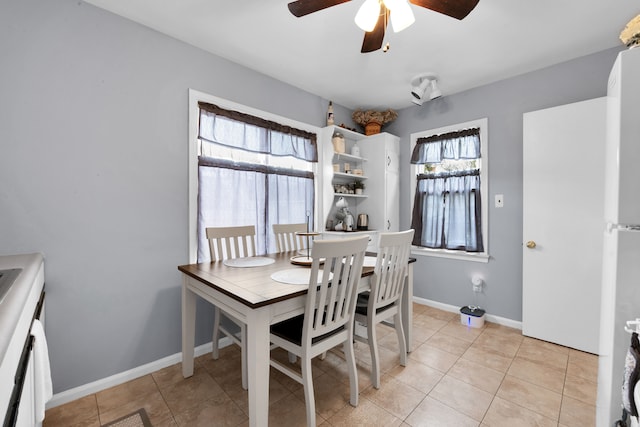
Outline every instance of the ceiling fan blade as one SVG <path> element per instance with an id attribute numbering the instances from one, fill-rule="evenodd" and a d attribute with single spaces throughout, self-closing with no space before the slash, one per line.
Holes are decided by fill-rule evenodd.
<path id="1" fill-rule="evenodd" d="M 381 11 L 374 29 L 370 32 L 365 32 L 365 34 L 361 50 L 361 53 L 368 53 L 380 49 L 382 46 L 385 34 L 385 30 L 389 19 L 389 10 L 381 2 Z"/>
<path id="2" fill-rule="evenodd" d="M 294 16 L 299 17 L 321 10 L 340 4 L 350 1 L 351 0 L 298 0 L 289 3 L 288 7 L 290 11 Z"/>
<path id="3" fill-rule="evenodd" d="M 420 6 L 443 14 L 461 20 L 467 16 L 475 7 L 480 0 L 409 0 L 409 2 L 417 6 Z"/>

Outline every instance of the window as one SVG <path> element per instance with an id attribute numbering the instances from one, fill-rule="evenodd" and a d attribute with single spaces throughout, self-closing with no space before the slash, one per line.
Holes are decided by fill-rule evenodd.
<path id="1" fill-rule="evenodd" d="M 414 169 L 412 198 L 413 202 L 411 225 L 416 231 L 413 242 L 414 253 L 484 261 L 488 260 L 487 227 L 487 207 L 482 198 L 487 195 L 487 119 L 475 121 L 413 134 L 411 136 L 413 150 L 411 159 Z"/>
<path id="2" fill-rule="evenodd" d="M 275 251 L 275 242 L 272 231 L 272 223 L 300 223 L 309 220 L 312 226 L 314 221 L 316 185 L 315 172 L 317 163 L 316 134 L 314 128 L 194 91 L 190 91 L 190 222 L 190 261 L 205 262 L 209 260 L 209 252 L 205 234 L 206 227 L 219 226 L 256 225 L 256 250 L 261 254 Z"/>

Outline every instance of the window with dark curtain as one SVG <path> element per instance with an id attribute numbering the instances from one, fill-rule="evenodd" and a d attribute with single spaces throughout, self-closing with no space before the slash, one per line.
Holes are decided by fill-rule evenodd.
<path id="1" fill-rule="evenodd" d="M 316 135 L 243 113 L 223 109 L 214 105 L 200 102 L 198 175 L 198 262 L 208 262 L 210 258 L 205 231 L 207 227 L 255 225 L 257 250 L 259 254 L 275 252 L 276 248 L 272 228 L 273 223 L 297 223 L 308 222 L 313 228 L 315 191 L 313 165 L 317 160 Z"/>
<path id="2" fill-rule="evenodd" d="M 475 128 L 417 139 L 411 161 L 415 165 L 424 165 L 423 172 L 418 174 L 412 217 L 412 228 L 416 230 L 413 245 L 429 248 L 454 250 L 469 252 L 483 252 L 483 246 L 481 204 L 480 162 L 481 152 L 480 129 Z"/>

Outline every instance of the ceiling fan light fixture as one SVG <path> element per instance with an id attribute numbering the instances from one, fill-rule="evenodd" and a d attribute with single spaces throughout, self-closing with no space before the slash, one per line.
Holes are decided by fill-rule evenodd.
<path id="1" fill-rule="evenodd" d="M 415 17 L 411 8 L 407 0 L 383 0 L 384 4 L 390 11 L 390 18 L 394 32 L 397 33 L 407 28 L 415 22 Z"/>
<path id="2" fill-rule="evenodd" d="M 369 32 L 373 31 L 380 15 L 380 7 L 379 0 L 366 0 L 359 9 L 355 17 L 355 21 L 356 25 L 364 31 Z"/>
<path id="3" fill-rule="evenodd" d="M 391 20 L 394 32 L 399 32 L 416 22 L 411 6 L 421 7 L 459 20 L 464 19 L 476 6 L 480 0 L 364 0 L 355 17 L 355 22 L 357 26 L 366 32 L 360 53 L 369 53 L 383 48 L 386 30 Z M 345 3 L 351 0 L 295 0 L 288 3 L 288 9 L 294 16 L 299 17 Z M 389 49 L 388 41 L 383 50 L 386 53 Z"/>

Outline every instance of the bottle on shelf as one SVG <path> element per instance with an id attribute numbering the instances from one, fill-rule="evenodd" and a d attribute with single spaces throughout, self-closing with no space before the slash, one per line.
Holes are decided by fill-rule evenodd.
<path id="1" fill-rule="evenodd" d="M 334 118 L 333 105 L 331 100 L 329 103 L 327 114 L 327 126 L 335 125 L 334 124 Z"/>

